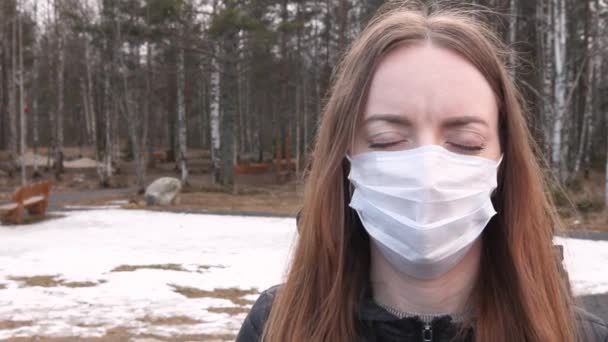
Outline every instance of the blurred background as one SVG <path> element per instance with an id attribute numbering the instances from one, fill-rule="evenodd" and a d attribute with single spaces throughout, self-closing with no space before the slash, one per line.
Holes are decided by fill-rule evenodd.
<path id="1" fill-rule="evenodd" d="M 41 177 L 53 177 L 57 186 L 96 188 L 132 188 L 141 193 L 150 180 L 164 174 L 178 177 L 189 191 L 207 190 L 219 184 L 236 192 L 232 185 L 277 185 L 298 179 L 307 163 L 333 68 L 343 52 L 383 1 L 371 0 L 295 1 L 285 0 L 2 0 L 0 8 L 1 73 L 0 84 L 0 137 L 2 185 L 13 186 Z M 607 91 L 605 59 L 608 42 L 606 23 L 608 6 L 605 0 L 490 0 L 482 1 L 443 1 L 449 5 L 466 4 L 486 12 L 485 19 L 517 54 L 506 58 L 530 109 L 529 124 L 542 154 L 549 162 L 547 172 L 554 176 L 554 195 L 566 218 L 578 216 L 572 221 L 595 228 L 606 224 L 596 213 L 603 212 L 608 191 L 607 164 Z M 560 191 L 560 184 L 566 187 L 568 196 Z"/>
<path id="2" fill-rule="evenodd" d="M 259 290 L 279 282 L 295 230 L 294 217 L 301 205 L 304 177 L 333 70 L 345 50 L 384 1 L 374 0 L 0 0 L 0 201 L 4 225 L 0 227 L 0 338 L 23 339 L 45 336 L 49 341 L 82 340 L 83 336 L 105 340 L 128 340 L 137 335 L 177 341 L 186 332 L 191 340 L 231 340 Z M 608 271 L 601 266 L 608 250 L 608 72 L 608 2 L 604 0 L 484 0 L 476 1 L 441 1 L 442 5 L 474 7 L 516 54 L 504 57 L 524 96 L 529 112 L 528 122 L 550 183 L 550 192 L 567 227 L 559 241 L 572 241 L 564 253 L 576 292 L 592 310 L 607 320 Z M 250 271 L 268 263 L 276 266 L 261 278 Z M 268 235 L 264 242 L 255 240 L 261 232 Z M 89 317 L 87 307 L 102 310 Z M 59 313 L 77 307 L 67 318 Z M 143 287 L 166 292 L 140 292 Z M 246 241 L 259 241 L 253 250 Z M 54 303 L 41 310 L 41 302 Z M 435 7 L 437 1 L 420 1 Z"/>

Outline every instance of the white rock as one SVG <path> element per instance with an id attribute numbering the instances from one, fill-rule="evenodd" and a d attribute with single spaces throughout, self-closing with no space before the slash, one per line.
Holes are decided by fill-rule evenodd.
<path id="1" fill-rule="evenodd" d="M 148 186 L 145 193 L 145 198 L 147 205 L 167 205 L 176 204 L 182 186 L 180 180 L 174 178 L 168 177 L 164 177 L 158 179 Z"/>

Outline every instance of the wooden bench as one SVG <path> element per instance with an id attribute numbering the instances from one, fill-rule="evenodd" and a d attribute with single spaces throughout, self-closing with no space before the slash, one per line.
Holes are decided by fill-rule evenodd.
<path id="1" fill-rule="evenodd" d="M 259 174 L 268 172 L 270 168 L 268 164 L 266 163 L 244 163 L 242 164 L 238 164 L 234 165 L 234 173 L 238 175 L 239 174 Z"/>
<path id="2" fill-rule="evenodd" d="M 25 210 L 26 210 L 32 215 L 42 215 L 47 211 L 49 196 L 52 184 L 51 181 L 43 181 L 17 188 L 12 196 L 12 203 L 6 204 L 0 206 L 0 221 L 5 224 L 18 224 L 22 223 Z"/>

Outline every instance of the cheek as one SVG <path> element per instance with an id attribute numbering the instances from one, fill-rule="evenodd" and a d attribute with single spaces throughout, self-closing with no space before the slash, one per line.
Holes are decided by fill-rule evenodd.
<path id="1" fill-rule="evenodd" d="M 486 158 L 495 160 L 499 160 L 502 153 L 498 136 L 497 134 L 495 137 L 489 140 L 483 153 L 482 156 Z"/>
<path id="2" fill-rule="evenodd" d="M 492 109 L 487 111 L 487 112 L 492 114 L 486 117 L 486 121 L 490 123 L 490 127 L 495 127 L 489 131 L 489 136 L 486 147 L 484 157 L 495 160 L 499 160 L 502 153 L 500 139 L 499 116 L 500 116 L 498 108 L 495 107 L 495 104 L 493 104 Z"/>
<path id="3" fill-rule="evenodd" d="M 354 144 L 351 148 L 349 152 L 352 155 L 360 154 L 369 150 L 365 139 L 359 134 L 356 138 Z"/>

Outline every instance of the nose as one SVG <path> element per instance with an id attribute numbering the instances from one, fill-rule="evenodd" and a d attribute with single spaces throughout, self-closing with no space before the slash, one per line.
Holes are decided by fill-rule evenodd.
<path id="1" fill-rule="evenodd" d="M 441 140 L 439 132 L 435 129 L 431 123 L 427 122 L 424 122 L 416 127 L 414 144 L 416 148 L 417 147 L 428 145 L 441 145 Z"/>

